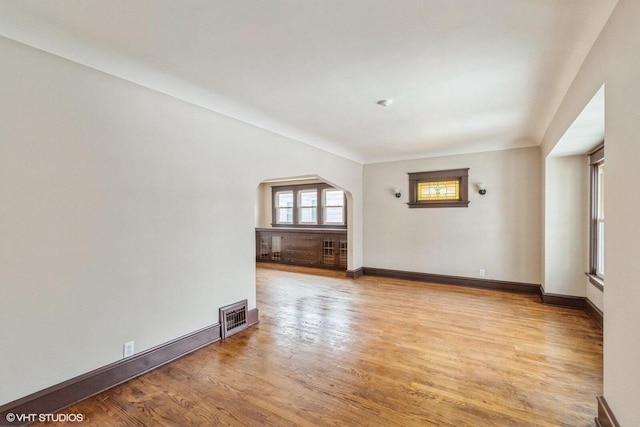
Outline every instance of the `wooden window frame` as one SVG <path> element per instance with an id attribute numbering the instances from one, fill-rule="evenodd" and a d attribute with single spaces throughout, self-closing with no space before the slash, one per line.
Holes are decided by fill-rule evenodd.
<path id="1" fill-rule="evenodd" d="M 604 149 L 604 144 L 589 154 L 590 182 L 590 199 L 589 222 L 589 270 L 587 273 L 590 283 L 602 290 L 604 289 L 604 278 L 598 274 L 598 202 L 598 167 L 604 163 L 605 158 Z"/>
<path id="2" fill-rule="evenodd" d="M 305 184 L 281 186 L 273 186 L 271 199 L 272 201 L 272 227 L 305 228 L 347 229 L 347 204 L 346 195 L 343 190 L 331 186 L 325 183 L 318 183 L 316 184 Z M 328 224 L 324 224 L 324 189 L 331 189 L 343 191 L 343 215 L 344 223 L 340 224 L 332 223 Z M 313 224 L 303 223 L 299 223 L 299 192 L 313 189 L 317 190 L 317 223 Z M 277 192 L 293 191 L 293 223 L 277 223 L 277 210 L 275 200 Z"/>
<path id="3" fill-rule="evenodd" d="M 319 192 L 322 196 L 319 202 L 321 204 L 320 209 L 322 213 L 323 217 L 323 225 L 330 227 L 333 226 L 346 226 L 346 196 L 343 190 L 338 189 L 331 187 L 319 189 Z M 343 221 L 340 223 L 326 223 L 325 221 L 327 208 L 335 208 L 338 207 L 342 208 L 342 215 Z M 327 205 L 326 200 L 326 191 L 342 191 L 343 195 L 342 205 L 338 206 L 336 205 Z"/>
<path id="4" fill-rule="evenodd" d="M 285 208 L 281 208 L 276 204 L 278 194 L 283 193 L 292 192 L 292 198 L 295 197 L 295 193 L 290 190 L 279 190 L 272 193 L 272 198 L 273 212 L 272 221 L 280 226 L 287 226 L 293 224 L 295 200 L 291 208 L 292 210 L 292 222 L 278 222 L 279 213 L 278 210 L 281 209 L 287 209 Z"/>
<path id="5" fill-rule="evenodd" d="M 317 226 L 323 222 L 323 217 L 318 215 L 319 211 L 318 206 L 321 202 L 319 195 L 322 193 L 316 188 L 309 189 L 301 189 L 294 192 L 295 197 L 298 199 L 294 201 L 294 209 L 297 209 L 297 217 L 299 225 L 313 226 Z M 303 206 L 301 201 L 302 199 L 301 193 L 315 193 L 315 206 Z M 315 210 L 315 222 L 302 222 L 302 213 L 303 209 L 307 209 L 312 211 Z"/>
<path id="6" fill-rule="evenodd" d="M 458 207 L 468 207 L 469 203 L 468 196 L 468 174 L 469 168 L 462 168 L 460 169 L 408 173 L 409 179 L 409 200 L 408 204 L 409 208 L 435 208 Z M 452 181 L 456 179 L 459 183 L 459 200 L 436 200 L 422 201 L 418 200 L 418 184 L 427 182 L 448 181 Z"/>

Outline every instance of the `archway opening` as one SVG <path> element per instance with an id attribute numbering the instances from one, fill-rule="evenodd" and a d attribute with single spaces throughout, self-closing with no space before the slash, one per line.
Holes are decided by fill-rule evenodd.
<path id="1" fill-rule="evenodd" d="M 300 176 L 265 179 L 256 186 L 255 227 L 256 231 L 255 250 L 256 262 L 263 262 L 347 271 L 353 264 L 353 200 L 351 191 L 318 175 L 305 175 Z"/>

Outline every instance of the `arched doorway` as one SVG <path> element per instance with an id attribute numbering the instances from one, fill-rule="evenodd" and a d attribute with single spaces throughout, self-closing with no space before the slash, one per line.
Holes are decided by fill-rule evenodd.
<path id="1" fill-rule="evenodd" d="M 353 198 L 350 191 L 317 175 L 306 175 L 291 177 L 266 179 L 259 183 L 256 190 L 255 217 L 256 239 L 256 261 L 270 262 L 324 268 L 347 271 L 353 264 Z"/>

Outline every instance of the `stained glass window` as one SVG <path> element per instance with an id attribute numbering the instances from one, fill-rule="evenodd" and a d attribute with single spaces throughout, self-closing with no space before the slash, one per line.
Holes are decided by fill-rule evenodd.
<path id="1" fill-rule="evenodd" d="M 409 177 L 409 200 L 408 204 L 409 208 L 431 208 L 468 207 L 469 203 L 468 194 L 468 168 L 445 170 L 436 171 L 414 172 L 408 173 Z"/>
<path id="2" fill-rule="evenodd" d="M 418 201 L 450 200 L 460 200 L 460 182 L 457 180 L 449 180 L 447 181 L 421 182 L 418 183 L 418 192 L 417 197 Z"/>

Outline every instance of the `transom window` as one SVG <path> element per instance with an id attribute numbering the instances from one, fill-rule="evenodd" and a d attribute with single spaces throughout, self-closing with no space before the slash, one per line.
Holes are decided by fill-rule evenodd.
<path id="1" fill-rule="evenodd" d="M 418 190 L 417 199 L 420 203 L 422 201 L 445 200 L 459 200 L 460 181 L 456 180 L 451 181 L 445 181 L 423 182 L 418 182 Z"/>
<path id="2" fill-rule="evenodd" d="M 467 207 L 469 203 L 468 198 L 468 168 L 462 169 L 409 173 L 409 200 L 408 207 L 413 208 L 450 207 Z"/>
<path id="3" fill-rule="evenodd" d="M 327 184 L 319 183 L 288 186 L 272 186 L 273 202 L 273 217 L 272 226 L 319 227 L 346 228 L 346 198 L 343 191 L 332 187 Z"/>

